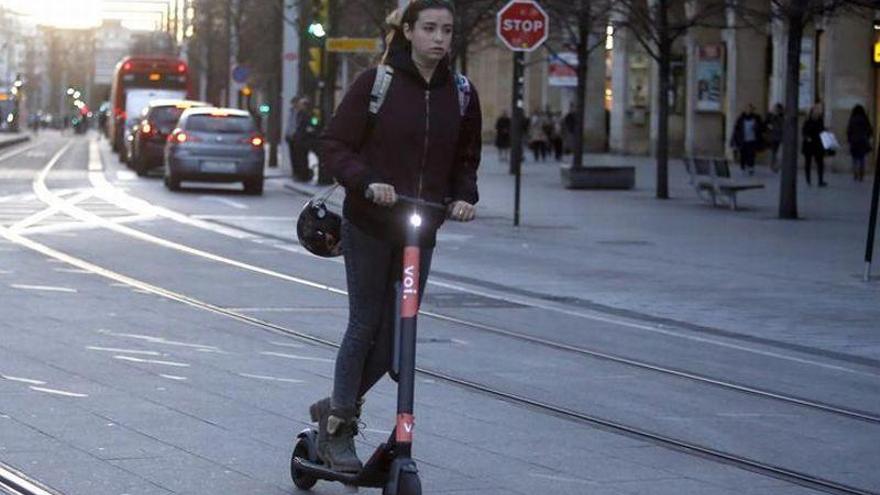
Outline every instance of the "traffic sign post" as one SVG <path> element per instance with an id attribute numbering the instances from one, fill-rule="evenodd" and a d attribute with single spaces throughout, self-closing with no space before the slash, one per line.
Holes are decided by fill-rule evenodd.
<path id="1" fill-rule="evenodd" d="M 498 36 L 514 53 L 512 99 L 510 173 L 515 174 L 514 226 L 518 226 L 520 217 L 521 167 L 523 155 L 523 139 L 524 111 L 523 107 L 524 79 L 524 53 L 537 49 L 547 39 L 549 31 L 549 17 L 535 0 L 511 0 L 498 11 L 496 19 L 496 31 Z"/>

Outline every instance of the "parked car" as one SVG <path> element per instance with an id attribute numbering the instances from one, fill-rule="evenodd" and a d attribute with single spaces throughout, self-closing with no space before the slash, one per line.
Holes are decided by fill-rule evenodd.
<path id="1" fill-rule="evenodd" d="M 188 108 L 207 107 L 211 105 L 204 102 L 185 100 L 152 100 L 143 111 L 142 118 L 132 136 L 131 145 L 130 167 L 140 176 L 145 176 L 151 169 L 163 167 L 164 150 L 168 137 L 176 126 L 181 115 Z"/>
<path id="2" fill-rule="evenodd" d="M 180 117 L 177 126 L 169 136 L 164 150 L 165 186 L 172 191 L 179 190 L 181 181 L 243 182 L 245 192 L 252 194 L 262 194 L 265 157 L 263 136 L 259 133 L 253 117 L 246 111 L 228 108 L 193 107 L 185 110 Z"/>

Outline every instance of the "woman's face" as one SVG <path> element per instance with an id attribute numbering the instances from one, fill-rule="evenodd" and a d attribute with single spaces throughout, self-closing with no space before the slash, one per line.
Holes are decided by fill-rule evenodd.
<path id="1" fill-rule="evenodd" d="M 404 23 L 404 34 L 411 44 L 413 56 L 418 60 L 429 62 L 438 62 L 449 52 L 453 31 L 453 16 L 449 10 L 442 8 L 431 8 L 420 11 L 414 26 Z"/>

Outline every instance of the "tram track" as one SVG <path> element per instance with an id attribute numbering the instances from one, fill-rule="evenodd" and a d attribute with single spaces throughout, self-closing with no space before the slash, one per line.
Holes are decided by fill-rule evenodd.
<path id="1" fill-rule="evenodd" d="M 547 339 L 521 332 L 453 316 L 430 310 L 420 309 L 420 316 L 527 343 L 581 357 L 601 360 L 633 368 L 686 380 L 738 393 L 743 393 L 873 424 L 880 424 L 880 413 L 847 407 L 714 377 L 707 375 L 662 365 L 585 347 Z M 57 208 L 82 221 L 93 223 L 127 236 L 187 254 L 273 278 L 342 296 L 348 295 L 345 290 L 314 280 L 279 272 L 183 245 L 173 241 L 146 233 L 125 225 L 120 225 L 54 196 L 45 183 L 53 165 L 68 148 L 58 151 L 39 175 L 35 183 L 35 190 L 40 198 L 49 206 Z M 116 206 L 132 208 L 131 204 L 119 202 Z M 101 174 L 95 167 L 89 166 L 92 174 Z M 243 231 L 252 236 L 260 236 L 252 231 Z M 186 222 L 197 228 L 201 224 Z M 133 209 L 132 213 L 145 213 Z M 225 226 L 226 231 L 235 227 Z"/>
<path id="2" fill-rule="evenodd" d="M 668 448 L 695 455 L 785 481 L 829 493 L 877 495 L 871 491 L 715 449 L 710 447 L 674 438 L 503 390 L 495 387 L 427 368 L 417 368 L 420 374 L 487 396 L 503 400 L 547 414 L 625 435 Z M 854 410 L 723 381 L 679 370 L 675 370 L 636 360 L 540 338 L 433 312 L 423 311 L 421 315 L 574 354 L 605 360 L 758 396 L 870 423 L 880 423 L 880 418 L 876 414 Z M 335 342 L 304 332 L 209 303 L 175 291 L 139 280 L 46 246 L 7 229 L 0 228 L 0 236 L 42 254 L 123 284 L 206 311 L 214 313 L 267 331 L 330 348 L 338 347 Z M 226 264 L 296 283 L 301 283 L 338 294 L 346 292 L 320 283 L 286 275 L 239 262 Z M 76 218 L 101 223 L 97 216 L 83 210 Z M 215 255 L 209 258 L 214 261 L 226 263 L 224 258 Z M 176 248 L 177 244 L 166 240 L 165 247 Z M 52 160 L 57 160 L 66 150 L 61 150 Z M 46 178 L 51 167 L 47 167 L 42 177 Z"/>
<path id="3" fill-rule="evenodd" d="M 659 446 L 693 455 L 827 493 L 851 495 L 876 495 L 880 493 L 853 486 L 731 453 L 664 435 L 517 394 L 467 379 L 424 367 L 417 367 L 417 373 L 482 395 L 506 401 L 535 411 L 641 440 Z M 11 232 L 0 227 L 0 235 L 22 246 L 47 256 L 122 284 L 202 310 L 226 317 L 271 333 L 330 348 L 338 349 L 337 343 L 314 335 L 215 305 L 189 296 L 112 271 L 87 261 L 69 255 Z"/>
<path id="4" fill-rule="evenodd" d="M 20 471 L 0 461 L 0 493 L 11 495 L 60 495 L 58 492 L 29 477 Z"/>

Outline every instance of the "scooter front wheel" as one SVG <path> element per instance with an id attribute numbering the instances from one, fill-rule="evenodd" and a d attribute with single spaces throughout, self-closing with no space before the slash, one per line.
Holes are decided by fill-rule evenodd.
<path id="1" fill-rule="evenodd" d="M 395 493 L 390 487 L 386 487 L 383 491 L 383 495 L 421 495 L 421 485 L 419 477 L 417 473 L 407 472 L 400 473 Z"/>
<path id="2" fill-rule="evenodd" d="M 317 478 L 298 468 L 294 464 L 293 459 L 298 458 L 306 460 L 315 461 L 309 457 L 310 449 L 308 443 L 308 439 L 304 438 L 299 438 L 294 449 L 291 461 L 291 476 L 294 483 L 299 489 L 308 490 L 316 484 Z"/>

